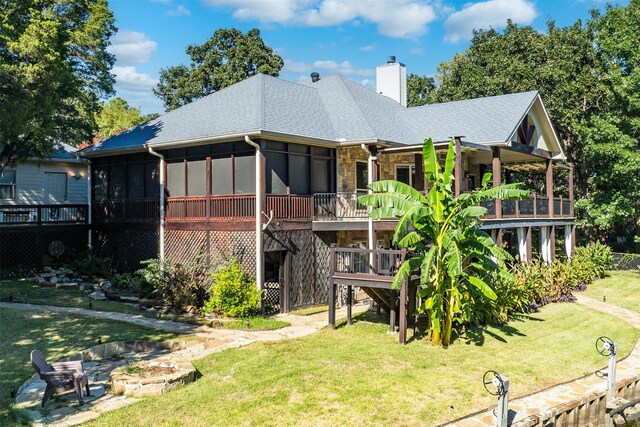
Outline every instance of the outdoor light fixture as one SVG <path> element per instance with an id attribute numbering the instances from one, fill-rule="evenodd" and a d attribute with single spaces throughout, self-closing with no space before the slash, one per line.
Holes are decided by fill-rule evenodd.
<path id="1" fill-rule="evenodd" d="M 97 340 L 98 345 L 102 344 L 102 338 L 100 335 Z"/>
<path id="2" fill-rule="evenodd" d="M 80 180 L 83 176 L 82 173 L 79 173 L 77 172 L 72 175 L 76 180 Z"/>

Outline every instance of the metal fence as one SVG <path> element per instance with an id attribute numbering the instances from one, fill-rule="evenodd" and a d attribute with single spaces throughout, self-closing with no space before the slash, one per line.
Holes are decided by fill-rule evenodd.
<path id="1" fill-rule="evenodd" d="M 640 254 L 626 253 L 616 253 L 612 253 L 612 257 L 611 270 L 640 270 Z"/>

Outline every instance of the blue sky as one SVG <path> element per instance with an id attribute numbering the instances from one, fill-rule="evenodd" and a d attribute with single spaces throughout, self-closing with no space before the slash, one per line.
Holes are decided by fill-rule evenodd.
<path id="1" fill-rule="evenodd" d="M 560 26 L 570 25 L 578 19 L 588 19 L 590 8 L 604 8 L 604 2 L 597 0 L 495 0 L 473 1 L 419 0 L 110 0 L 110 7 L 114 11 L 119 32 L 112 39 L 111 51 L 116 57 L 115 69 L 117 94 L 144 113 L 163 112 L 162 102 L 151 93 L 162 68 L 190 62 L 184 48 L 189 44 L 201 44 L 209 38 L 217 28 L 236 28 L 246 31 L 254 27 L 259 28 L 264 41 L 284 58 L 285 66 L 280 75 L 284 79 L 295 81 L 308 77 L 312 70 L 324 75 L 342 74 L 370 88 L 375 89 L 375 67 L 385 62 L 388 55 L 394 55 L 407 66 L 408 73 L 433 76 L 439 63 L 450 60 L 455 53 L 467 49 L 472 28 L 504 28 L 507 19 L 545 31 L 547 19 L 551 18 Z M 613 3 L 627 4 L 627 0 Z"/>

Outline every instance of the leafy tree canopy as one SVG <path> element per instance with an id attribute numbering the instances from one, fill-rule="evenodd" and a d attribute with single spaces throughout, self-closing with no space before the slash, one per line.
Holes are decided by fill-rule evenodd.
<path id="1" fill-rule="evenodd" d="M 263 42 L 258 29 L 251 29 L 246 34 L 236 29 L 219 29 L 214 32 L 213 36 L 202 45 L 189 45 L 186 50 L 192 61 L 189 66 L 181 65 L 162 69 L 160 73 L 160 81 L 154 90 L 155 94 L 161 98 L 167 111 L 174 109 L 259 73 L 271 75 L 277 77 L 284 64 L 282 58 Z"/>
<path id="2" fill-rule="evenodd" d="M 637 94 L 640 87 L 640 25 L 640 0 L 632 0 L 627 7 L 608 7 L 602 15 L 595 12 L 585 26 L 580 20 L 568 27 L 558 28 L 552 20 L 547 23 L 547 33 L 541 33 L 528 26 L 521 27 L 510 22 L 502 33 L 495 30 L 475 31 L 470 47 L 450 61 L 441 64 L 436 75 L 437 89 L 429 94 L 433 103 L 533 90 L 539 91 L 558 134 L 566 154 L 575 167 L 577 199 L 583 199 L 578 203 L 579 223 L 589 232 L 603 236 L 609 233 L 627 233 L 635 228 L 640 218 L 640 199 L 637 195 L 640 165 L 637 156 L 640 133 L 640 102 Z"/>
<path id="3" fill-rule="evenodd" d="M 435 91 L 435 82 L 434 78 L 425 76 L 420 76 L 411 72 L 407 77 L 407 93 L 408 99 L 407 106 L 410 107 L 420 106 L 429 103 L 431 98 Z"/>
<path id="4" fill-rule="evenodd" d="M 115 58 L 106 51 L 111 36 L 115 33 L 114 18 L 105 0 L 0 0 L 0 167 L 30 156 L 45 157 L 50 156 L 58 142 L 76 144 L 91 139 L 95 126 L 94 114 L 100 109 L 99 99 L 113 92 L 114 77 L 109 73 Z"/>
<path id="5" fill-rule="evenodd" d="M 140 110 L 129 106 L 127 102 L 122 98 L 116 97 L 103 104 L 102 110 L 96 116 L 96 122 L 98 126 L 98 132 L 97 136 L 101 139 L 105 139 L 122 132 L 145 121 L 143 116 L 141 116 Z"/>

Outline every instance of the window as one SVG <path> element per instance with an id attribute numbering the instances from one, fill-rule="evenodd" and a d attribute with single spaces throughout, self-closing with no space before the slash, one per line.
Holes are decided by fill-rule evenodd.
<path id="1" fill-rule="evenodd" d="M 359 192 L 364 192 L 368 191 L 367 187 L 368 183 L 368 164 L 365 162 L 356 161 L 356 190 Z"/>
<path id="2" fill-rule="evenodd" d="M 397 165 L 396 168 L 396 181 L 404 183 L 413 187 L 415 180 L 415 167 L 412 165 Z"/>
<path id="3" fill-rule="evenodd" d="M 4 169 L 0 174 L 0 199 L 7 200 L 15 199 L 16 177 L 16 173 L 15 169 Z"/>

